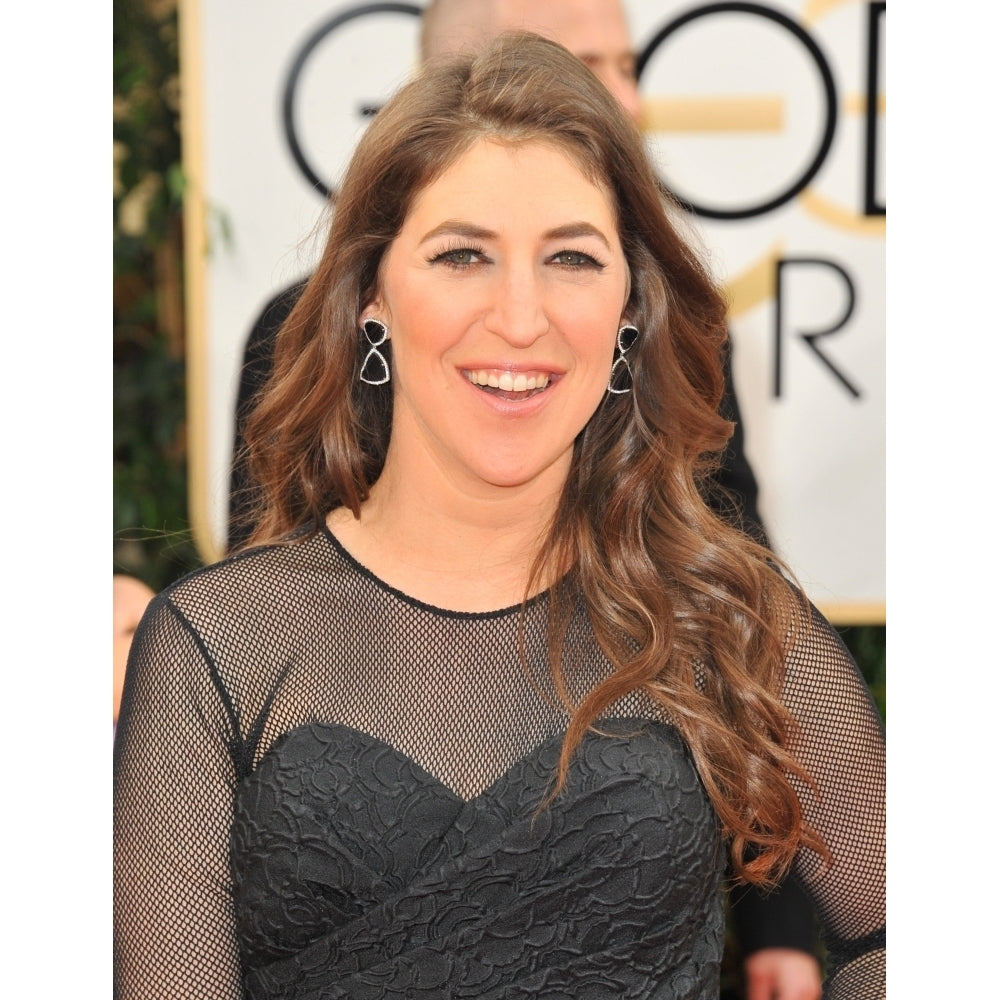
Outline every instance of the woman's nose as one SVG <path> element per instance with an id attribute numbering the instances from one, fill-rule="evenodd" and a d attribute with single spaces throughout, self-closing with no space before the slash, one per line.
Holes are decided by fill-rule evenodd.
<path id="1" fill-rule="evenodd" d="M 539 279 L 532 268 L 511 269 L 498 280 L 492 290 L 493 298 L 486 315 L 486 327 L 511 345 L 519 348 L 528 347 L 547 331 L 549 324 L 545 308 L 543 294 Z"/>

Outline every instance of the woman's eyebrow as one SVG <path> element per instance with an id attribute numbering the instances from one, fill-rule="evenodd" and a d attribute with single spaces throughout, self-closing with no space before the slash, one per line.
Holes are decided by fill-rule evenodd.
<path id="1" fill-rule="evenodd" d="M 545 235 L 547 239 L 570 239 L 588 237 L 594 237 L 601 241 L 610 252 L 612 248 L 610 242 L 600 229 L 585 221 L 577 221 L 560 226 L 548 231 Z"/>
<path id="2" fill-rule="evenodd" d="M 421 244 L 444 235 L 454 235 L 471 239 L 486 240 L 498 238 L 498 233 L 466 221 L 458 220 L 447 220 L 428 231 L 420 240 Z M 592 237 L 601 241 L 610 251 L 612 247 L 607 237 L 594 225 L 585 221 L 574 221 L 554 228 L 543 234 L 544 239 L 551 240 Z"/>
<path id="3" fill-rule="evenodd" d="M 498 237 L 496 233 L 478 225 L 460 220 L 446 220 L 426 233 L 419 242 L 422 244 L 443 235 L 452 235 L 479 240 L 485 240 Z"/>

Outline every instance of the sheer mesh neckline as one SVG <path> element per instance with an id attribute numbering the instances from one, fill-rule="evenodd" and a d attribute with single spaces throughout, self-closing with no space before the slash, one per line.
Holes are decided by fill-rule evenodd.
<path id="1" fill-rule="evenodd" d="M 544 589 L 526 601 L 487 611 L 460 611 L 441 607 L 412 596 L 385 581 L 357 559 L 332 532 L 324 520 L 321 532 L 344 560 L 354 569 L 378 588 L 388 595 L 416 609 L 445 618 L 457 620 L 486 620 L 502 618 L 533 608 L 547 598 L 551 592 L 551 588 Z"/>

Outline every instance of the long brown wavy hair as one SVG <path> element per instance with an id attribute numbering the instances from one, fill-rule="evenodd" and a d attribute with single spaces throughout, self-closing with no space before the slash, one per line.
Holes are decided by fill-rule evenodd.
<path id="1" fill-rule="evenodd" d="M 568 618 L 582 595 L 597 641 L 617 669 L 572 710 L 556 785 L 561 788 L 573 749 L 605 709 L 629 691 L 644 690 L 659 703 L 687 742 L 729 842 L 735 870 L 749 881 L 768 881 L 785 871 L 800 843 L 823 852 L 823 844 L 805 824 L 789 775 L 807 779 L 788 748 L 793 735 L 791 718 L 779 700 L 786 649 L 805 613 L 804 603 L 778 570 L 772 554 L 713 515 L 702 498 L 733 428 L 718 412 L 723 390 L 722 357 L 727 345 L 726 304 L 697 255 L 679 233 L 637 129 L 591 72 L 561 46 L 532 35 L 512 32 L 473 56 L 428 65 L 378 113 L 361 140 L 341 186 L 322 260 L 276 340 L 274 373 L 246 427 L 249 462 L 261 496 L 251 545 L 317 531 L 330 509 L 345 505 L 357 516 L 384 464 L 392 420 L 392 392 L 359 382 L 365 346 L 357 326 L 361 311 L 377 292 L 380 264 L 417 194 L 477 141 L 546 142 L 564 152 L 594 181 L 611 192 L 631 281 L 626 314 L 642 333 L 632 351 L 633 391 L 607 397 L 576 440 L 571 470 L 527 591 L 550 585 L 550 666 L 563 692 Z"/>

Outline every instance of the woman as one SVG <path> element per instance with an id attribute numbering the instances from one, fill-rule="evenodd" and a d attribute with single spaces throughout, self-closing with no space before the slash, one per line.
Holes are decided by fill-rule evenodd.
<path id="1" fill-rule="evenodd" d="M 763 883 L 792 867 L 817 902 L 830 952 L 830 998 L 884 995 L 884 737 L 866 689 L 837 635 L 778 572 L 769 553 L 710 514 L 698 490 L 733 429 L 719 415 L 726 307 L 667 216 L 639 134 L 597 80 L 560 46 L 515 34 L 471 58 L 427 69 L 376 115 L 344 178 L 323 259 L 278 339 L 274 373 L 246 432 L 264 499 L 252 548 L 184 579 L 155 599 L 134 640 L 116 749 L 116 983 L 122 997 L 717 997 L 723 926 L 720 886 L 728 854 L 741 878 Z"/>

